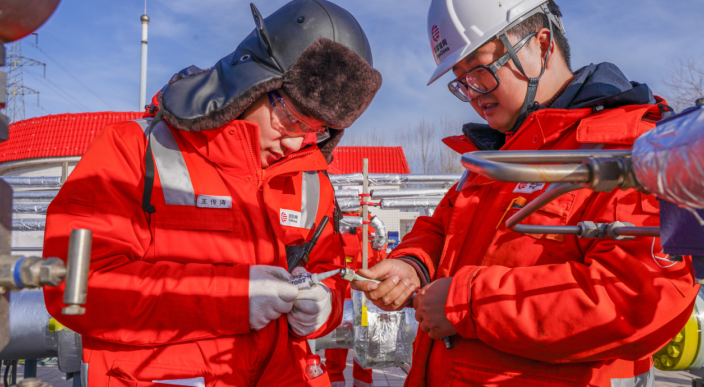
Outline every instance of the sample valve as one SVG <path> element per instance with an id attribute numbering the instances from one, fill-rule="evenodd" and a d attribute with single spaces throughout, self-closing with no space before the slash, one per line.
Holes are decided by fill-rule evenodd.
<path id="1" fill-rule="evenodd" d="M 66 279 L 66 284 L 64 296 L 64 303 L 68 305 L 61 312 L 67 315 L 84 314 L 85 310 L 81 305 L 86 304 L 86 297 L 88 273 L 92 240 L 92 231 L 83 229 L 72 230 L 69 242 L 68 267 L 58 258 L 47 258 L 4 255 L 0 255 L 0 294 L 7 290 L 14 291 L 24 289 L 39 288 L 45 286 L 58 286 Z"/>

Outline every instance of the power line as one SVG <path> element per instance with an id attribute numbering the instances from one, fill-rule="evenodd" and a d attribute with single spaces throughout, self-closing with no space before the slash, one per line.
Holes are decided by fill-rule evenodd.
<path id="1" fill-rule="evenodd" d="M 6 86 L 7 100 L 5 107 L 5 113 L 8 117 L 10 123 L 20 121 L 25 119 L 25 96 L 36 94 L 39 102 L 39 92 L 25 86 L 23 80 L 23 70 L 25 66 L 46 66 L 45 64 L 23 56 L 21 52 L 21 42 L 17 41 L 6 45 L 9 49 L 7 55 L 7 60 L 5 64 L 8 73 Z"/>
<path id="2" fill-rule="evenodd" d="M 52 61 L 60 68 L 70 76 L 78 83 L 86 89 L 90 93 L 103 103 L 109 110 L 114 110 L 111 105 L 110 105 L 104 100 L 96 93 L 94 92 L 77 77 L 68 70 L 62 66 L 59 62 L 50 55 L 36 45 L 34 47 L 46 56 Z"/>
<path id="3" fill-rule="evenodd" d="M 62 96 L 69 102 L 77 106 L 79 111 L 87 112 L 91 110 L 78 99 L 73 96 L 67 91 L 62 88 L 47 78 L 42 78 L 37 74 L 30 71 L 26 72 L 34 77 L 38 80 L 44 82 L 58 94 Z"/>
<path id="4" fill-rule="evenodd" d="M 43 31 L 42 34 L 50 36 L 53 39 L 63 48 L 63 50 L 79 62 L 83 62 L 79 56 L 57 37 L 47 31 Z M 112 89 L 110 93 L 116 93 L 122 98 L 122 102 L 124 102 L 128 104 L 132 104 L 131 99 L 118 90 Z M 104 78 L 100 76 L 94 71 L 92 66 L 88 66 L 88 72 L 103 82 L 103 86 L 109 86 L 109 85 Z M 38 44 L 32 46 L 37 48 Z"/>

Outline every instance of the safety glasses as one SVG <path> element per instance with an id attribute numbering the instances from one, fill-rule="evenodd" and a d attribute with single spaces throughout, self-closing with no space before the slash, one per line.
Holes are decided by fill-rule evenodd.
<path id="1" fill-rule="evenodd" d="M 273 109 L 273 113 L 271 119 L 272 127 L 286 136 L 293 137 L 304 137 L 303 145 L 320 143 L 330 137 L 329 128 L 318 123 L 314 123 L 309 119 L 299 110 L 292 104 L 288 104 L 276 90 L 268 93 L 270 103 Z"/>
<path id="2" fill-rule="evenodd" d="M 510 54 L 507 52 L 494 62 L 488 65 L 479 65 L 475 67 L 448 83 L 449 90 L 459 99 L 464 102 L 471 102 L 472 100 L 469 93 L 469 89 L 481 94 L 487 94 L 493 92 L 500 84 L 500 80 L 496 72 L 510 60 Z M 533 37 L 538 33 L 532 33 L 525 37 L 513 47 L 516 53 Z"/>

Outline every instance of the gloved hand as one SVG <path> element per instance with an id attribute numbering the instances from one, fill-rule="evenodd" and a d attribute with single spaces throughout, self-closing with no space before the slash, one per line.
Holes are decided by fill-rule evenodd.
<path id="1" fill-rule="evenodd" d="M 250 266 L 249 281 L 249 318 L 250 328 L 256 330 L 262 329 L 272 321 L 278 318 L 283 314 L 289 313 L 293 307 L 295 301 L 299 295 L 299 291 L 297 287 L 287 282 L 292 278 L 285 268 L 261 265 Z"/>
<path id="2" fill-rule="evenodd" d="M 324 284 L 316 284 L 311 287 L 306 289 L 300 289 L 297 297 L 293 304 L 293 308 L 287 316 L 288 321 L 294 332 L 299 336 L 306 336 L 311 334 L 324 325 L 328 318 L 332 310 L 331 300 L 331 292 Z M 293 276 L 299 276 L 308 273 L 304 268 L 299 267 L 293 270 Z"/>

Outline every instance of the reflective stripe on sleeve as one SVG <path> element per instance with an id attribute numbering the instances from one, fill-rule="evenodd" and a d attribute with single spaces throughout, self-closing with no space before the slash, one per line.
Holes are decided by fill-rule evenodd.
<path id="1" fill-rule="evenodd" d="M 196 200 L 192 182 L 183 156 L 173 135 L 164 121 L 160 121 L 153 129 L 151 135 L 151 140 L 152 151 L 162 187 L 166 205 L 196 206 Z M 142 119 L 133 121 L 141 126 L 146 136 L 151 119 Z"/>
<path id="2" fill-rule="evenodd" d="M 631 378 L 611 378 L 611 387 L 654 387 L 654 369 L 652 366 L 649 371 L 635 376 Z"/>
<path id="3" fill-rule="evenodd" d="M 311 172 L 303 172 L 301 196 L 301 228 L 311 229 L 314 227 L 319 205 L 320 191 L 320 178 L 317 171 Z"/>

